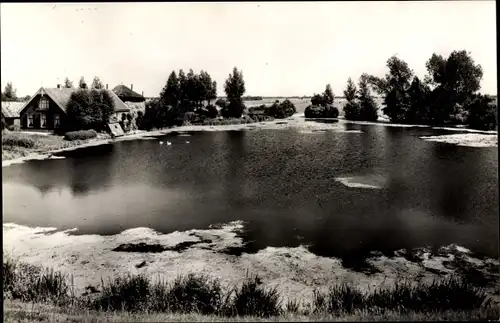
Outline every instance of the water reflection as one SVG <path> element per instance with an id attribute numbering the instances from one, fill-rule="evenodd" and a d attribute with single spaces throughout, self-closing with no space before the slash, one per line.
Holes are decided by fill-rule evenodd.
<path id="1" fill-rule="evenodd" d="M 457 243 L 491 256 L 498 256 L 498 196 L 497 157 L 495 148 L 474 149 L 424 141 L 417 137 L 432 132 L 428 129 L 387 127 L 350 124 L 338 124 L 339 129 L 363 131 L 359 133 L 329 131 L 319 134 L 302 134 L 296 129 L 195 133 L 190 138 L 172 135 L 145 141 L 128 141 L 66 153 L 66 159 L 29 162 L 4 168 L 4 221 L 38 226 L 79 227 L 79 233 L 113 234 L 132 227 L 150 227 L 161 232 L 207 227 L 211 224 L 242 220 L 246 223 L 245 240 L 249 243 L 246 252 L 254 252 L 270 246 L 291 246 L 306 245 L 318 255 L 342 257 L 346 266 L 363 267 L 363 259 L 374 250 L 389 252 L 399 249 Z M 342 185 L 336 178 L 351 176 L 362 182 L 378 183 L 379 190 Z M 158 142 L 168 140 L 173 144 L 168 146 Z"/>

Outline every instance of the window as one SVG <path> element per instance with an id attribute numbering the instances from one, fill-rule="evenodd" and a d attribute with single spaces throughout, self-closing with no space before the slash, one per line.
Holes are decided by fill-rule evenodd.
<path id="1" fill-rule="evenodd" d="M 46 115 L 45 113 L 41 113 L 40 116 L 40 120 L 41 128 L 45 128 L 47 127 L 46 120 Z"/>
<path id="2" fill-rule="evenodd" d="M 39 110 L 48 110 L 49 108 L 49 100 L 46 98 L 42 97 L 39 102 Z"/>
<path id="3" fill-rule="evenodd" d="M 31 114 L 28 114 L 28 128 L 33 128 L 34 126 L 34 118 L 33 114 L 29 113 Z"/>
<path id="4" fill-rule="evenodd" d="M 55 114 L 54 117 L 54 128 L 59 128 L 60 126 L 60 116 L 59 114 Z"/>

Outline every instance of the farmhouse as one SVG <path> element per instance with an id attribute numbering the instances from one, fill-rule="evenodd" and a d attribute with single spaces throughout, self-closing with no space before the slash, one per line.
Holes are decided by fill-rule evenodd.
<path id="1" fill-rule="evenodd" d="M 19 112 L 21 129 L 40 130 L 56 130 L 64 125 L 66 113 L 66 106 L 72 93 L 78 90 L 74 88 L 65 88 L 59 85 L 55 88 L 48 88 L 42 87 L 32 96 L 30 100 L 25 103 Z M 115 108 L 115 112 L 114 117 L 122 113 L 128 113 L 130 109 L 112 90 L 106 90 L 114 100 Z"/>
<path id="2" fill-rule="evenodd" d="M 144 102 L 145 100 L 144 96 L 133 91 L 133 84 L 131 84 L 131 88 L 126 87 L 128 86 L 122 85 L 117 85 L 114 89 L 113 87 L 113 91 L 124 103 L 131 102 Z"/>
<path id="3" fill-rule="evenodd" d="M 8 127 L 14 126 L 15 127 L 20 127 L 20 112 L 25 103 L 26 102 L 10 101 L 1 101 L 1 112 L 2 120 L 3 124 Z"/>

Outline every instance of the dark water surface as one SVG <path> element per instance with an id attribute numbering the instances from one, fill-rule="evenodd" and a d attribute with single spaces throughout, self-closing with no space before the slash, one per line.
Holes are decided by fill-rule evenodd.
<path id="1" fill-rule="evenodd" d="M 398 249 L 445 245 L 456 243 L 482 255 L 498 257 L 498 148 L 471 148 L 424 141 L 419 136 L 438 135 L 447 132 L 418 128 L 400 128 L 368 125 L 338 124 L 339 129 L 360 130 L 364 133 L 347 133 L 331 132 L 304 134 L 295 129 L 215 132 L 194 133 L 190 136 L 164 136 L 156 140 L 125 141 L 63 153 L 66 159 L 35 161 L 3 168 L 3 221 L 32 226 L 47 226 L 65 229 L 78 227 L 78 234 L 115 234 L 133 227 L 149 227 L 164 233 L 195 228 L 202 229 L 212 224 L 243 220 L 246 228 L 244 237 L 248 244 L 247 253 L 267 247 L 309 245 L 310 250 L 319 255 L 342 257 L 345 264 L 374 250 L 390 252 Z M 348 187 L 337 181 L 337 177 L 355 177 L 383 187 L 379 189 Z M 171 141 L 172 145 L 159 145 L 160 141 Z"/>

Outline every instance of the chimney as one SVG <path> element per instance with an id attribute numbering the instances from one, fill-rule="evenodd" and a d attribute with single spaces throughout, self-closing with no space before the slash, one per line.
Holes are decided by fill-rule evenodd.
<path id="1" fill-rule="evenodd" d="M 133 84 L 131 84 L 131 90 L 133 90 Z"/>
<path id="2" fill-rule="evenodd" d="M 61 89 L 61 84 L 57 84 L 57 88 L 60 89 Z"/>
<path id="3" fill-rule="evenodd" d="M 144 91 L 142 91 L 142 97 L 144 97 Z"/>
<path id="4" fill-rule="evenodd" d="M 106 90 L 108 90 L 108 84 L 106 84 Z"/>

